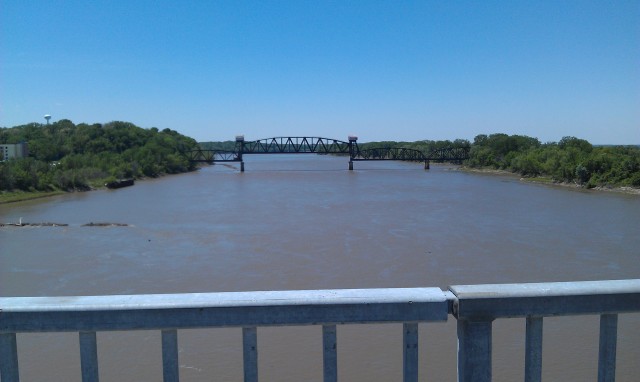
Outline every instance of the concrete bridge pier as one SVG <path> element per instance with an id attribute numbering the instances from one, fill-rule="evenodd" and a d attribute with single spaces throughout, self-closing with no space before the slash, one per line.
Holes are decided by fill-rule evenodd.
<path id="1" fill-rule="evenodd" d="M 350 156 L 349 167 L 349 171 L 353 171 L 353 159 L 358 151 L 357 141 L 358 137 L 354 135 L 349 135 L 348 138 L 349 152 Z"/>
<path id="2" fill-rule="evenodd" d="M 244 172 L 244 163 L 243 159 L 244 145 L 244 135 L 237 135 L 235 140 L 236 142 L 237 160 L 241 161 L 240 162 L 240 172 Z"/>

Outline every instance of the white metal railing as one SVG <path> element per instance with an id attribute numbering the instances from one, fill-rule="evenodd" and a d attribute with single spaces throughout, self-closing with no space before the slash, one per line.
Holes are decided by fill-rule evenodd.
<path id="1" fill-rule="evenodd" d="M 451 286 L 447 292 L 436 288 L 406 288 L 206 293 L 152 295 L 49 297 L 0 297 L 0 376 L 2 382 L 19 381 L 16 333 L 29 332 L 79 332 L 82 381 L 98 381 L 97 331 L 124 330 L 160 330 L 162 334 L 163 381 L 177 381 L 179 377 L 177 337 L 180 328 L 242 327 L 244 375 L 246 381 L 258 381 L 257 326 L 323 325 L 323 364 L 325 381 L 337 381 L 336 324 L 403 322 L 403 376 L 405 381 L 418 381 L 418 322 L 446 321 L 450 313 L 457 319 L 458 347 L 458 380 L 466 382 L 491 381 L 492 321 L 499 318 L 526 317 L 525 381 L 540 381 L 542 364 L 542 325 L 544 316 L 596 314 L 601 316 L 598 381 L 611 381 L 615 380 L 615 368 L 618 313 L 640 312 L 640 280 L 621 280 L 556 283 L 471 285 Z"/>
<path id="2" fill-rule="evenodd" d="M 640 312 L 640 279 L 626 280 L 515 284 L 493 284 L 453 286 L 448 289 L 455 295 L 451 312 L 457 320 L 458 346 L 458 380 L 468 382 L 474 381 L 481 382 L 491 381 L 492 322 L 494 319 L 520 317 L 526 318 L 525 366 L 525 381 L 540 381 L 542 368 L 542 350 L 543 316 L 600 315 L 598 382 L 611 382 L 615 380 L 615 369 L 618 313 Z"/>
<path id="3" fill-rule="evenodd" d="M 417 326 L 419 322 L 446 321 L 448 314 L 448 302 L 445 294 L 438 288 L 396 288 L 392 289 L 366 289 L 244 292 L 189 294 L 64 297 L 26 297 L 0 298 L 0 372 L 3 382 L 19 380 L 16 338 L 16 332 L 51 332 L 70 331 L 79 332 L 82 381 L 98 381 L 96 331 L 157 329 L 162 331 L 162 352 L 164 381 L 178 381 L 178 361 L 177 330 L 189 328 L 242 327 L 244 371 L 245 381 L 257 381 L 257 326 L 323 325 L 324 375 L 326 381 L 337 381 L 336 324 L 362 323 L 403 322 L 405 330 L 405 379 L 416 380 L 418 367 Z"/>

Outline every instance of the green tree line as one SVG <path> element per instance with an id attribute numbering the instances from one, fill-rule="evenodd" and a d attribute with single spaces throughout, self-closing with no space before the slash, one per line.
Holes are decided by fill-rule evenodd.
<path id="1" fill-rule="evenodd" d="M 590 188 L 598 186 L 627 186 L 640 187 L 640 148 L 636 146 L 595 146 L 585 140 L 574 137 L 564 137 L 559 142 L 541 143 L 538 139 L 519 135 L 493 134 L 476 136 L 470 150 L 470 158 L 465 164 L 471 167 L 487 167 L 515 172 L 527 177 L 547 177 L 557 182 L 571 182 Z"/>
<path id="2" fill-rule="evenodd" d="M 556 182 L 564 182 L 575 183 L 590 188 L 598 186 L 625 186 L 640 187 L 640 146 L 595 146 L 585 140 L 574 137 L 564 137 L 558 142 L 542 143 L 536 138 L 526 136 L 499 133 L 488 135 L 477 135 L 472 143 L 464 139 L 437 141 L 426 140 L 411 142 L 388 141 L 360 143 L 358 148 L 363 149 L 379 147 L 399 147 L 416 149 L 428 154 L 435 150 L 447 147 L 470 147 L 470 159 L 463 163 L 469 167 L 498 169 L 518 173 L 525 177 L 544 177 Z"/>
<path id="3" fill-rule="evenodd" d="M 0 190 L 5 191 L 21 190 L 25 191 L 86 190 L 116 179 L 150 177 L 189 171 L 196 169 L 182 153 L 197 146 L 196 141 L 168 128 L 160 131 L 156 128 L 144 129 L 127 122 L 116 121 L 105 124 L 75 124 L 69 120 L 61 120 L 47 125 L 35 123 L 9 128 L 0 128 L 0 143 L 13 144 L 23 142 L 28 142 L 29 157 L 0 162 Z"/>

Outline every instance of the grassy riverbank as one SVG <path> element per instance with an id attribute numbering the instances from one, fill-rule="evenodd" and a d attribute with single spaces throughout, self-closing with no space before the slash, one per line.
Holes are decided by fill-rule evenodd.
<path id="1" fill-rule="evenodd" d="M 9 192 L 0 192 L 0 204 L 4 204 L 29 200 L 42 198 L 49 197 L 57 195 L 65 194 L 67 191 L 51 191 L 47 192 L 41 191 L 30 192 L 20 191 L 13 191 Z"/>

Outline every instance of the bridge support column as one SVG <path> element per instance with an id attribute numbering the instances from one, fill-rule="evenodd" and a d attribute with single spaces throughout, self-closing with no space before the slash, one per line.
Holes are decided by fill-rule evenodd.
<path id="1" fill-rule="evenodd" d="M 425 160 L 424 164 L 424 168 L 425 170 L 429 170 L 430 168 L 430 164 L 428 160 Z"/>
<path id="2" fill-rule="evenodd" d="M 236 160 L 240 161 L 240 172 L 244 172 L 244 163 L 243 159 L 244 145 L 244 135 L 237 135 L 236 138 L 236 148 L 237 156 Z"/>
<path id="3" fill-rule="evenodd" d="M 354 135 L 350 135 L 348 138 L 349 152 L 350 156 L 349 167 L 349 171 L 353 171 L 353 159 L 359 151 L 357 144 L 357 141 L 358 137 Z"/>

